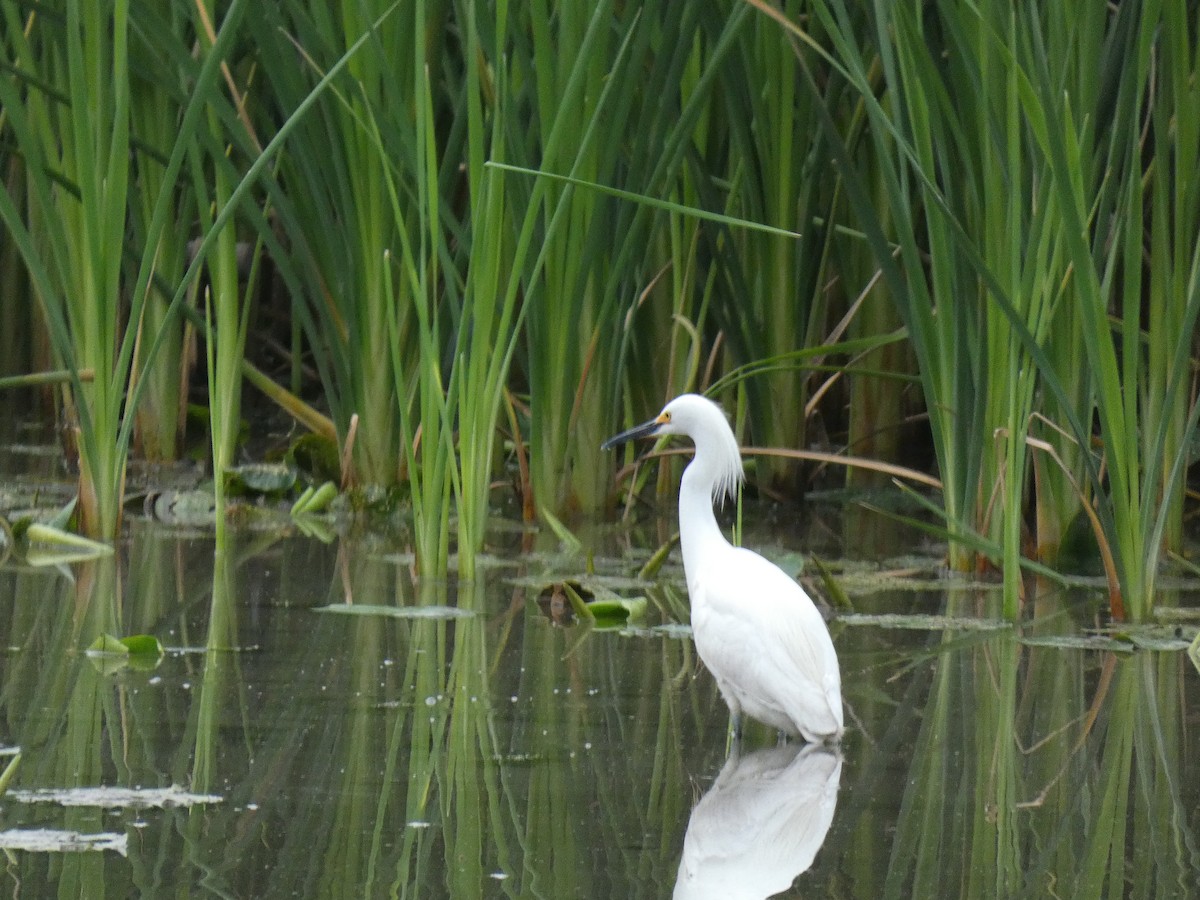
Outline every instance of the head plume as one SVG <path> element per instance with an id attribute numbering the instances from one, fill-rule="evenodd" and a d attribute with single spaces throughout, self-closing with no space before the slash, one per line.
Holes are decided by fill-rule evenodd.
<path id="1" fill-rule="evenodd" d="M 711 480 L 713 501 L 720 503 L 727 496 L 736 498 L 737 489 L 744 479 L 744 471 L 738 444 L 730 423 L 721 407 L 707 398 L 694 394 L 684 394 L 668 403 L 657 420 L 660 434 L 681 434 L 690 437 L 696 445 L 695 465 L 699 465 Z"/>

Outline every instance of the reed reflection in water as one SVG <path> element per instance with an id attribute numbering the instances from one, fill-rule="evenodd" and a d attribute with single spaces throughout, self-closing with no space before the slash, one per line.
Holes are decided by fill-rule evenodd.
<path id="1" fill-rule="evenodd" d="M 775 747 L 772 730 L 748 731 L 742 756 L 725 759 L 728 713 L 684 630 L 682 580 L 671 566 L 646 594 L 669 628 L 592 629 L 555 624 L 537 608 L 538 587 L 569 564 L 543 546 L 506 551 L 486 580 L 470 585 L 414 580 L 408 559 L 371 537 L 342 537 L 328 545 L 289 534 L 242 533 L 216 554 L 210 536 L 134 527 L 134 541 L 109 562 L 40 568 L 14 554 L 0 571 L 0 748 L 20 746 L 23 761 L 0 807 L 0 831 L 47 829 L 123 835 L 128 852 L 14 849 L 0 889 L 29 896 L 164 896 L 186 886 L 238 896 L 660 898 L 666 896 L 902 897 L 1040 895 L 1052 884 L 1071 897 L 1200 895 L 1197 841 L 1200 775 L 1192 733 L 1200 711 L 1200 679 L 1183 649 L 1194 628 L 1151 648 L 1118 652 L 1080 632 L 1075 620 L 1089 599 L 1040 587 L 1031 624 L 985 631 L 962 627 L 891 628 L 833 623 L 850 723 L 840 756 L 800 744 Z M 217 794 L 221 800 L 187 809 L 63 808 L 21 800 L 38 789 L 174 786 Z M 881 592 L 858 600 L 863 611 L 934 610 L 963 624 L 986 615 L 992 594 L 934 589 Z M 169 651 L 155 669 L 105 668 L 81 651 L 105 633 L 158 635 Z M 600 576 L 627 573 L 629 560 L 596 556 Z"/>

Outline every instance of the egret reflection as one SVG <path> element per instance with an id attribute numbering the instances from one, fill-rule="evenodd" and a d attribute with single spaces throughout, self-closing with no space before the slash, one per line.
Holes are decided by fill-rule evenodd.
<path id="1" fill-rule="evenodd" d="M 731 900 L 769 897 L 789 888 L 797 876 L 810 868 L 834 818 L 842 764 L 840 752 L 825 746 L 789 744 L 740 756 L 734 752 L 713 784 L 693 810 L 688 825 L 674 893 L 675 900 Z"/>

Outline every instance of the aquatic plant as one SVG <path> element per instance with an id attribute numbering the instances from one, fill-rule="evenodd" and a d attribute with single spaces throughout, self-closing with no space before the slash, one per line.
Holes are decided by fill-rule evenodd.
<path id="1" fill-rule="evenodd" d="M 516 479 L 527 516 L 601 510 L 614 494 L 600 439 L 681 391 L 717 388 L 754 444 L 791 451 L 758 458 L 753 478 L 765 490 L 799 495 L 810 480 L 791 452 L 900 454 L 916 443 L 936 457 L 939 509 L 954 569 L 1003 568 L 1009 619 L 1020 615 L 1023 566 L 1071 566 L 1081 543 L 1105 566 L 1114 615 L 1146 616 L 1164 550 L 1179 550 L 1198 407 L 1191 397 L 1192 342 L 1200 301 L 1199 130 L 1196 39 L 1186 0 L 1137 6 L 1076 3 L 1020 11 L 993 0 L 966 7 L 905 3 L 864 8 L 838 0 L 594 4 L 586 9 L 431 0 L 410 5 L 378 0 L 336 10 L 310 0 L 211 8 L 57 2 L 3 5 L 0 217 L 5 291 L 0 297 L 8 388 L 53 385 L 80 463 L 80 524 L 93 535 L 116 536 L 128 453 L 170 459 L 178 449 L 193 334 L 211 352 L 211 461 L 218 476 L 235 455 L 243 377 L 339 444 L 343 486 L 382 487 L 412 515 L 421 571 L 443 575 L 457 546 L 462 574 L 472 573 L 496 485 Z M 265 325 L 254 293 L 268 266 L 277 290 Z M 285 362 L 272 375 L 253 365 L 265 351 Z M 8 291 L 33 296 L 35 316 Z"/>
<path id="2" fill-rule="evenodd" d="M 91 535 L 112 539 L 119 530 L 127 459 L 140 392 L 132 368 L 135 350 L 144 342 L 138 365 L 148 367 L 173 324 L 158 316 L 157 332 L 144 334 L 142 316 L 184 155 L 193 144 L 199 117 L 236 29 L 243 4 L 232 3 L 220 34 L 201 65 L 140 236 L 143 242 L 127 264 L 126 219 L 129 202 L 130 108 L 129 34 L 132 27 L 129 5 L 120 0 L 109 9 L 68 0 L 59 16 L 32 13 L 22 22 L 17 6 L 6 3 L 4 57 L 9 71 L 0 81 L 0 102 L 24 165 L 24 202 L 0 189 L 0 217 L 25 264 L 56 359 L 70 375 L 61 397 L 78 455 L 81 528 Z M 178 37 L 164 30 L 164 42 Z"/>
<path id="3" fill-rule="evenodd" d="M 1183 388 L 1182 364 L 1200 301 L 1194 274 L 1175 279 L 1175 292 L 1144 292 L 1143 276 L 1164 285 L 1178 269 L 1194 273 L 1200 238 L 1189 222 L 1168 230 L 1165 217 L 1153 228 L 1174 256 L 1150 254 L 1152 275 L 1143 267 L 1143 179 L 1195 153 L 1191 130 L 1165 127 L 1177 111 L 1171 94 L 1149 81 L 1157 37 L 1184 14 L 1179 4 L 1143 11 L 1070 8 L 1014 11 L 1000 3 L 925 13 L 905 5 L 863 14 L 831 1 L 815 5 L 814 14 L 831 43 L 826 50 L 807 31 L 773 13 L 797 40 L 820 51 L 859 96 L 887 202 L 882 214 L 837 122 L 821 107 L 857 226 L 865 231 L 914 346 L 941 476 L 952 563 L 961 569 L 976 563 L 970 542 L 953 539 L 965 530 L 990 536 L 1003 546 L 1010 618 L 1017 616 L 1031 454 L 1045 450 L 1033 499 L 1042 551 L 1051 555 L 1076 517 L 1087 514 L 1108 568 L 1113 613 L 1143 616 L 1151 599 L 1162 537 L 1177 534 L 1188 430 L 1197 412 Z M 1162 163 L 1147 167 L 1142 130 L 1160 120 Z M 1178 47 L 1168 54 L 1177 92 L 1195 61 Z M 1160 198 L 1176 183 L 1191 191 L 1190 177 L 1158 173 Z M 1140 323 L 1148 310 L 1169 302 L 1172 309 L 1143 334 Z M 1103 457 L 1090 446 L 1093 411 L 1099 422 Z M 810 91 L 821 89 L 806 69 Z"/>

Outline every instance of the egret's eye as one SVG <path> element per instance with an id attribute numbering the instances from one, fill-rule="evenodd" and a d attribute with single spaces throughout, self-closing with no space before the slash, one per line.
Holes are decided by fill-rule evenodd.
<path id="1" fill-rule="evenodd" d="M 660 424 L 665 424 L 671 422 L 671 413 L 665 411 L 660 415 L 659 420 Z"/>

